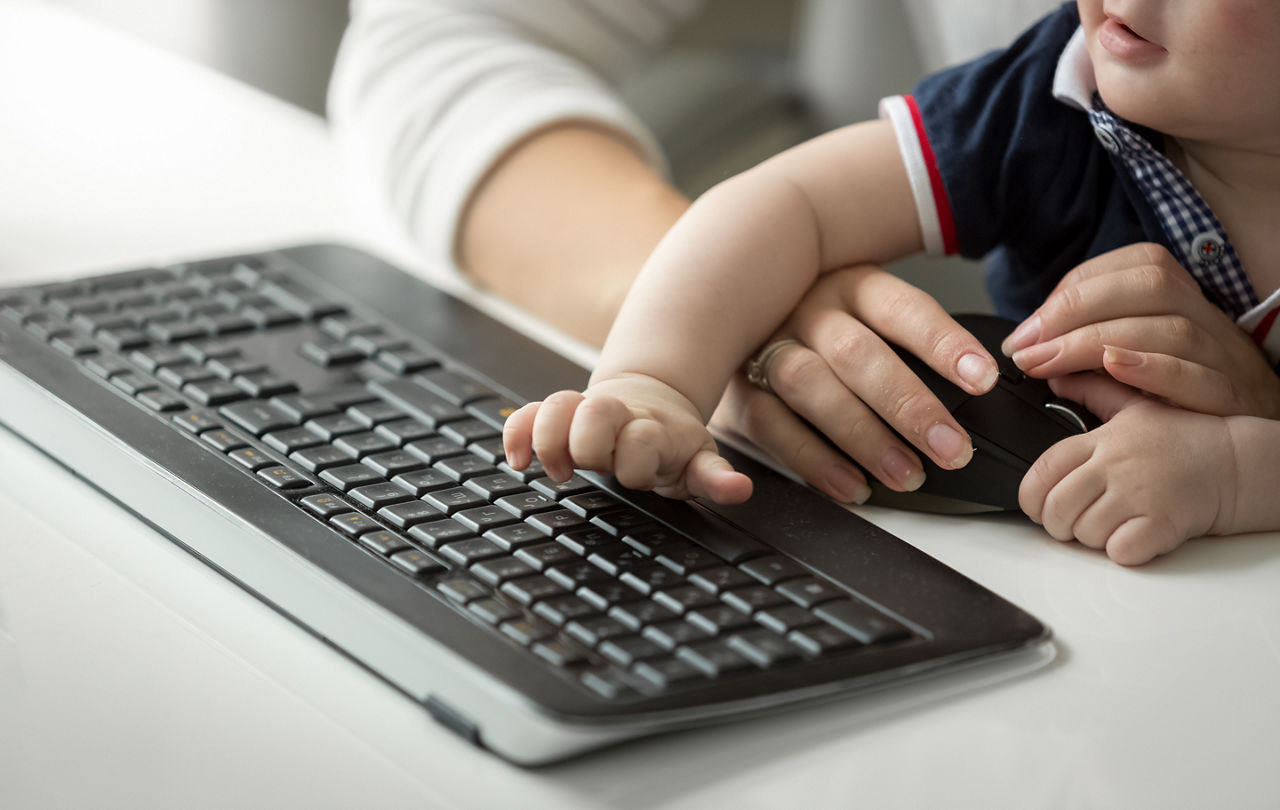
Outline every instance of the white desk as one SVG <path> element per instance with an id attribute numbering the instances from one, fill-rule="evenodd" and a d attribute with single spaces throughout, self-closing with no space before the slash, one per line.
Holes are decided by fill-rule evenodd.
<path id="1" fill-rule="evenodd" d="M 1280 806 L 1280 591 L 1280 536 L 1200 541 L 1141 570 L 1125 570 L 1075 545 L 1060 545 L 1017 518 L 944 519 L 867 509 L 862 514 L 1029 610 L 1055 628 L 1060 655 L 1052 666 L 1021 680 L 954 696 L 944 688 L 898 692 L 756 721 L 649 740 L 541 771 L 522 771 L 462 744 L 412 704 L 192 558 L 4 430 L 0 430 L 0 808 L 213 807 L 772 807 L 793 806 L 1095 808 Z M 173 256 L 194 256 L 310 240 L 339 239 L 371 246 L 407 265 L 417 261 L 343 184 L 321 121 L 252 90 L 37 3 L 0 1 L 0 283 L 53 278 Z"/>

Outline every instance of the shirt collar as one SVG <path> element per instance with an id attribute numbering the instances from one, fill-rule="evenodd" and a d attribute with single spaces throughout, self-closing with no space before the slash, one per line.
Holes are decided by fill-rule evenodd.
<path id="1" fill-rule="evenodd" d="M 1086 45 L 1083 27 L 1078 27 L 1068 42 L 1059 58 L 1055 72 L 1052 89 L 1054 99 L 1084 111 L 1090 110 L 1093 105 L 1092 101 L 1097 89 L 1096 78 Z"/>

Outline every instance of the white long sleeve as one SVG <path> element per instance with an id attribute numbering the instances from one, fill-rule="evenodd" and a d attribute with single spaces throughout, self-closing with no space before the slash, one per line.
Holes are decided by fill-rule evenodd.
<path id="1" fill-rule="evenodd" d="M 660 169 L 664 164 L 659 148 L 646 128 L 622 105 L 608 85 L 618 73 L 667 39 L 673 28 L 700 8 L 702 0 L 353 0 L 351 22 L 341 46 L 329 94 L 329 117 L 344 158 L 381 188 L 394 216 L 402 222 L 434 268 L 456 272 L 454 249 L 459 218 L 478 183 L 504 152 L 538 129 L 560 120 L 584 120 L 613 129 L 632 139 L 643 156 Z"/>

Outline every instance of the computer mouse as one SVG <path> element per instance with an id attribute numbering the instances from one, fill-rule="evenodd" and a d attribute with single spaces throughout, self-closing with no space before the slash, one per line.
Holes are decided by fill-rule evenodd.
<path id="1" fill-rule="evenodd" d="M 993 315 L 963 314 L 952 316 L 981 342 L 1000 366 L 997 384 L 985 395 L 974 396 L 947 380 L 906 350 L 895 347 L 900 357 L 934 393 L 971 438 L 975 454 L 965 467 L 955 470 L 943 470 L 919 452 L 927 479 L 915 492 L 899 493 L 873 482 L 871 503 L 931 512 L 964 513 L 1018 509 L 1018 489 L 1023 476 L 1044 451 L 1060 440 L 1089 431 L 1100 424 L 1096 417 L 1080 404 L 1055 396 L 1046 381 L 1026 376 L 1000 350 L 1000 344 L 1017 324 L 1011 320 Z"/>

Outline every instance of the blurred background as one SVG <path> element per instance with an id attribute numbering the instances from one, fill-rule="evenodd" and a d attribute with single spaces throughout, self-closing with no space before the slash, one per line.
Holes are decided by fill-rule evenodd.
<path id="1" fill-rule="evenodd" d="M 1000 45 L 1055 4 L 1055 0 L 985 0 L 981 3 L 952 0 L 708 0 L 705 11 L 682 28 L 662 52 L 633 71 L 621 83 L 620 92 L 653 130 L 667 153 L 677 185 L 694 196 L 715 182 L 822 130 L 875 115 L 877 101 L 886 94 L 906 92 L 921 75 Z M 348 0 L 47 0 L 196 61 L 322 116 L 329 76 L 347 18 Z M 931 292 L 953 311 L 990 311 L 977 265 L 956 260 L 913 259 L 894 270 Z"/>

